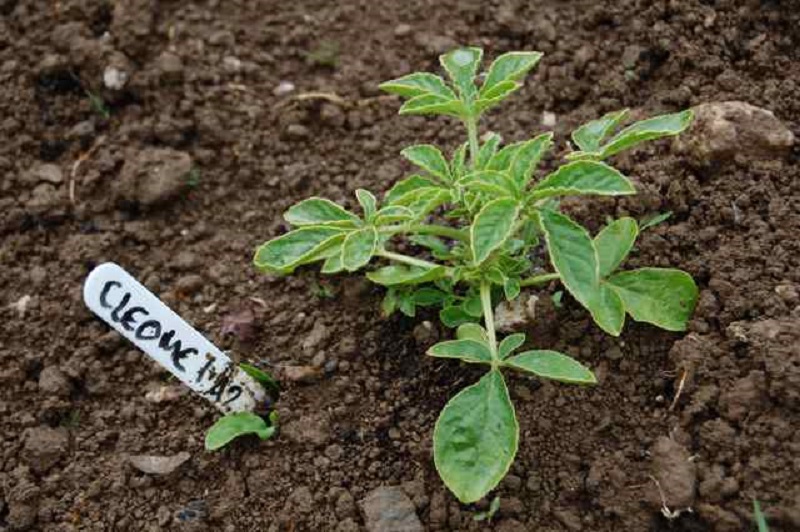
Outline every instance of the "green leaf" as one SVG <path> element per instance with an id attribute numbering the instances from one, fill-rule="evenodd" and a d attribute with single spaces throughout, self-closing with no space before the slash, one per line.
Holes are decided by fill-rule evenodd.
<path id="1" fill-rule="evenodd" d="M 517 185 L 518 190 L 524 190 L 527 186 L 532 177 L 533 172 L 543 156 L 552 145 L 553 134 L 549 132 L 538 136 L 531 140 L 522 143 L 515 153 L 510 165 L 509 172 L 511 177 Z"/>
<path id="2" fill-rule="evenodd" d="M 480 113 L 493 107 L 500 103 L 512 93 L 519 89 L 522 85 L 519 83 L 508 80 L 499 83 L 484 94 L 481 94 L 475 103 L 475 110 Z"/>
<path id="3" fill-rule="evenodd" d="M 431 347 L 427 352 L 428 355 L 441 358 L 455 358 L 471 363 L 484 363 L 489 364 L 493 361 L 489 348 L 485 343 L 470 339 L 460 339 L 441 342 Z"/>
<path id="4" fill-rule="evenodd" d="M 337 247 L 339 248 L 334 248 L 339 251 L 331 255 L 326 258 L 321 268 L 321 273 L 326 274 L 333 274 L 338 273 L 344 270 L 342 262 L 341 246 Z"/>
<path id="5" fill-rule="evenodd" d="M 436 280 L 446 276 L 446 269 L 442 266 L 438 266 L 431 268 L 427 268 L 416 266 L 399 265 L 391 265 L 366 273 L 367 278 L 374 283 L 386 286 L 405 285 L 418 284 Z"/>
<path id="6" fill-rule="evenodd" d="M 268 439 L 275 434 L 276 428 L 274 425 L 270 426 L 263 418 L 251 412 L 236 412 L 224 416 L 215 422 L 208 431 L 205 438 L 205 449 L 209 451 L 213 451 L 225 446 L 234 439 L 241 436 L 249 434 L 255 434 L 262 440 Z"/>
<path id="7" fill-rule="evenodd" d="M 463 98 L 469 101 L 473 99 L 477 92 L 474 81 L 483 53 L 482 49 L 475 47 L 466 47 L 457 49 L 440 56 L 440 62 L 448 74 L 454 85 Z"/>
<path id="8" fill-rule="evenodd" d="M 758 532 L 769 532 L 769 529 L 767 521 L 761 509 L 759 501 L 753 498 L 753 505 L 754 519 L 757 525 Z"/>
<path id="9" fill-rule="evenodd" d="M 486 344 L 488 347 L 488 335 L 485 329 L 480 325 L 476 323 L 464 323 L 457 328 L 456 337 L 460 340 L 471 340 Z"/>
<path id="10" fill-rule="evenodd" d="M 269 241 L 257 248 L 254 259 L 255 266 L 260 269 L 283 274 L 291 273 L 296 267 L 319 258 L 317 255 L 332 246 L 341 243 L 345 233 L 342 229 L 326 226 L 309 226 L 292 231 Z"/>
<path id="11" fill-rule="evenodd" d="M 456 96 L 441 77 L 428 73 L 414 73 L 396 79 L 385 82 L 379 85 L 379 88 L 387 92 L 409 98 L 430 94 L 447 99 L 455 100 Z"/>
<path id="12" fill-rule="evenodd" d="M 465 170 L 466 164 L 466 155 L 468 143 L 464 142 L 454 152 L 451 158 L 450 170 L 450 174 L 454 180 L 459 178 Z"/>
<path id="13" fill-rule="evenodd" d="M 601 162 L 584 160 L 585 161 L 575 161 L 562 166 L 533 187 L 530 197 L 532 201 L 549 197 L 576 194 L 590 194 L 608 196 L 628 195 L 636 193 L 635 189 L 628 179 L 615 169 Z"/>
<path id="14" fill-rule="evenodd" d="M 499 358 L 503 359 L 507 358 L 510 354 L 524 344 L 526 337 L 525 333 L 514 333 L 504 338 L 500 343 L 498 349 Z"/>
<path id="15" fill-rule="evenodd" d="M 427 188 L 434 188 L 438 186 L 436 182 L 430 178 L 417 175 L 414 175 L 396 182 L 392 187 L 384 196 L 384 203 L 388 205 L 393 204 L 401 204 L 404 198 L 410 194 L 420 189 Z"/>
<path id="16" fill-rule="evenodd" d="M 555 351 L 547 350 L 535 350 L 523 352 L 504 361 L 504 365 L 520 370 L 531 373 L 539 377 L 572 384 L 596 384 L 597 380 L 590 370 L 569 356 Z"/>
<path id="17" fill-rule="evenodd" d="M 606 144 L 602 148 L 602 158 L 606 158 L 644 142 L 678 134 L 684 131 L 691 123 L 693 119 L 693 110 L 686 110 L 681 112 L 659 116 L 637 122 L 620 131 Z"/>
<path id="18" fill-rule="evenodd" d="M 505 280 L 503 284 L 504 295 L 508 301 L 515 299 L 519 294 L 521 290 L 521 286 L 519 278 L 514 277 L 510 277 Z"/>
<path id="19" fill-rule="evenodd" d="M 619 336 L 623 328 L 625 320 L 625 309 L 622 301 L 618 294 L 603 281 L 598 286 L 597 290 L 592 296 L 590 305 L 587 306 L 594 320 L 604 331 L 613 336 Z"/>
<path id="20" fill-rule="evenodd" d="M 449 401 L 438 418 L 434 432 L 434 460 L 436 468 L 445 484 L 462 503 L 471 503 L 480 499 L 496 486 L 508 471 L 518 449 L 519 429 L 514 410 L 503 378 L 499 371 L 492 369 L 479 382 L 464 389 Z"/>
<path id="21" fill-rule="evenodd" d="M 698 295 L 698 289 L 690 275 L 680 270 L 655 268 L 645 268 L 636 270 L 617 273 L 608 278 L 607 282 L 622 300 L 625 310 L 637 321 L 646 322 L 671 331 L 683 331 L 694 310 Z"/>
<path id="22" fill-rule="evenodd" d="M 430 306 L 440 304 L 444 301 L 447 296 L 445 293 L 435 288 L 429 287 L 423 287 L 412 292 L 413 299 L 416 305 L 421 306 Z"/>
<path id="23" fill-rule="evenodd" d="M 507 171 L 510 167 L 519 149 L 523 146 L 524 142 L 518 142 L 505 146 L 493 155 L 487 164 L 485 169 L 503 172 Z"/>
<path id="24" fill-rule="evenodd" d="M 391 316 L 397 308 L 398 302 L 395 290 L 390 288 L 386 293 L 382 301 L 381 306 L 382 312 L 385 317 Z"/>
<path id="25" fill-rule="evenodd" d="M 450 191 L 446 189 L 438 187 L 431 187 L 424 189 L 420 189 L 411 194 L 407 195 L 403 200 L 404 203 L 408 201 L 405 205 L 414 213 L 414 219 L 420 219 L 428 214 L 435 209 L 448 201 L 451 197 Z"/>
<path id="26" fill-rule="evenodd" d="M 443 259 L 450 258 L 451 254 L 450 248 L 444 240 L 438 237 L 431 235 L 418 234 L 418 235 L 409 235 L 409 241 L 415 244 L 429 249 L 434 257 L 441 260 Z"/>
<path id="27" fill-rule="evenodd" d="M 496 133 L 490 133 L 487 137 L 484 143 L 480 146 L 476 160 L 475 170 L 482 170 L 496 153 L 502 139 L 500 135 Z"/>
<path id="28" fill-rule="evenodd" d="M 658 225 L 662 223 L 668 219 L 673 215 L 672 211 L 668 211 L 663 213 L 662 213 L 649 217 L 641 222 L 639 227 L 639 231 L 642 232 L 650 228 Z"/>
<path id="29" fill-rule="evenodd" d="M 449 165 L 440 150 L 434 146 L 430 145 L 416 145 L 405 148 L 401 151 L 401 155 L 412 163 L 425 170 L 432 175 L 439 178 L 445 182 L 450 182 L 451 178 Z"/>
<path id="30" fill-rule="evenodd" d="M 376 214 L 374 220 L 374 224 L 377 226 L 382 226 L 408 221 L 414 218 L 415 214 L 412 210 L 406 207 L 398 205 L 389 205 L 380 209 Z"/>
<path id="31" fill-rule="evenodd" d="M 623 217 L 609 224 L 594 237 L 594 244 L 599 258 L 599 276 L 604 278 L 613 272 L 623 261 L 628 255 L 634 244 L 639 232 L 638 225 L 635 219 L 628 217 Z"/>
<path id="32" fill-rule="evenodd" d="M 483 170 L 468 174 L 462 177 L 460 183 L 468 189 L 486 193 L 492 196 L 496 196 L 503 197 L 507 196 L 516 197 L 518 192 L 516 185 L 505 173 L 497 171 L 487 170 Z"/>
<path id="33" fill-rule="evenodd" d="M 474 265 L 478 265 L 485 261 L 492 252 L 504 244 L 511 235 L 519 210 L 518 202 L 511 198 L 500 198 L 487 203 L 476 216 L 470 229 L 470 243 Z"/>
<path id="34" fill-rule="evenodd" d="M 464 116 L 466 112 L 464 105 L 461 101 L 432 94 L 426 94 L 410 99 L 400 107 L 399 114 L 403 115 L 408 114 L 439 114 L 460 117 Z"/>
<path id="35" fill-rule="evenodd" d="M 531 70 L 536 66 L 543 55 L 541 52 L 509 52 L 498 57 L 491 65 L 480 91 L 480 98 L 486 98 L 497 85 L 507 81 L 520 82 L 527 74 Z"/>
<path id="36" fill-rule="evenodd" d="M 289 223 L 296 226 L 321 225 L 332 225 L 344 227 L 355 227 L 360 221 L 358 217 L 332 201 L 323 198 L 313 197 L 302 201 L 290 207 L 284 214 L 284 219 Z"/>
<path id="37" fill-rule="evenodd" d="M 439 315 L 440 321 L 447 327 L 454 328 L 466 323 L 474 322 L 475 318 L 469 314 L 460 306 L 447 306 L 440 310 Z"/>
<path id="38" fill-rule="evenodd" d="M 342 266 L 349 271 L 355 271 L 366 265 L 374 254 L 376 250 L 378 242 L 378 233 L 374 227 L 367 227 L 348 234 L 342 246 Z"/>
<path id="39" fill-rule="evenodd" d="M 551 262 L 567 290 L 585 307 L 590 308 L 593 296 L 597 291 L 599 282 L 597 257 L 593 243 L 587 231 L 581 226 L 563 214 L 548 210 L 540 210 L 539 215 L 547 243 Z"/>
<path id="40" fill-rule="evenodd" d="M 401 312 L 405 315 L 409 317 L 414 317 L 416 312 L 416 304 L 413 297 L 406 293 L 398 293 L 398 306 Z"/>
<path id="41" fill-rule="evenodd" d="M 576 129 L 572 134 L 572 138 L 579 149 L 585 152 L 595 152 L 599 151 L 602 141 L 624 120 L 628 113 L 628 109 L 621 110 L 609 113 L 598 119 L 589 122 Z"/>
<path id="42" fill-rule="evenodd" d="M 377 209 L 377 201 L 374 195 L 370 192 L 364 189 L 357 189 L 355 193 L 358 201 L 364 213 L 365 220 L 372 221 Z"/>
<path id="43" fill-rule="evenodd" d="M 280 387 L 276 379 L 272 375 L 265 371 L 250 364 L 244 363 L 240 363 L 239 366 L 243 371 L 258 382 L 267 389 L 276 392 L 280 392 Z"/>
<path id="44" fill-rule="evenodd" d="M 483 309 L 481 299 L 479 293 L 475 293 L 470 295 L 463 300 L 461 304 L 461 308 L 469 315 L 475 318 L 481 318 L 483 315 Z"/>

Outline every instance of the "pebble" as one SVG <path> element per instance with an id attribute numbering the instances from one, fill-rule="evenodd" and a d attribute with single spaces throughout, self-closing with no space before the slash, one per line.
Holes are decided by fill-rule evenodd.
<path id="1" fill-rule="evenodd" d="M 38 164 L 33 166 L 29 170 L 22 174 L 21 181 L 24 183 L 34 185 L 44 182 L 54 184 L 59 184 L 63 182 L 63 174 L 59 166 L 54 164 L 46 163 L 44 164 Z"/>
<path id="2" fill-rule="evenodd" d="M 113 66 L 107 66 L 103 73 L 103 81 L 106 88 L 117 91 L 124 88 L 129 78 L 129 74 Z"/>
<path id="3" fill-rule="evenodd" d="M 541 117 L 541 124 L 543 127 L 552 128 L 556 126 L 557 122 L 557 116 L 554 112 L 544 111 Z"/>
<path id="4" fill-rule="evenodd" d="M 398 37 L 404 37 L 410 34 L 413 28 L 408 24 L 398 24 L 394 29 L 394 35 Z"/>
<path id="5" fill-rule="evenodd" d="M 129 463 L 138 470 L 144 473 L 152 475 L 165 475 L 174 471 L 191 458 L 191 455 L 187 452 L 181 452 L 175 455 L 171 456 L 139 455 L 133 455 L 128 457 Z"/>
<path id="6" fill-rule="evenodd" d="M 187 153 L 167 148 L 146 148 L 139 151 L 131 153 L 126 159 L 118 179 L 114 180 L 113 191 L 118 199 L 135 202 L 147 207 L 165 203 L 183 194 L 189 187 L 188 177 L 192 167 L 192 159 Z"/>
<path id="7" fill-rule="evenodd" d="M 289 81 L 281 81 L 273 90 L 273 94 L 279 97 L 287 95 L 295 91 L 295 84 Z"/>
<path id="8" fill-rule="evenodd" d="M 43 393 L 50 395 L 62 397 L 68 397 L 72 391 L 72 385 L 68 377 L 56 366 L 47 366 L 40 372 L 38 383 L 39 390 Z"/>
<path id="9" fill-rule="evenodd" d="M 156 59 L 156 67 L 160 79 L 163 82 L 171 83 L 180 81 L 183 77 L 184 64 L 178 55 L 165 51 Z"/>
<path id="10" fill-rule="evenodd" d="M 319 367 L 311 366 L 283 366 L 282 371 L 283 377 L 287 380 L 291 382 L 310 384 L 318 381 L 322 375 Z"/>
<path id="11" fill-rule="evenodd" d="M 175 287 L 178 292 L 184 295 L 191 295 L 199 291 L 203 287 L 204 283 L 202 276 L 195 274 L 188 274 L 180 277 L 176 283 Z"/>
<path id="12" fill-rule="evenodd" d="M 416 513 L 414 504 L 401 488 L 394 486 L 382 486 L 368 493 L 360 502 L 364 516 L 365 526 L 368 532 L 423 532 L 423 527 Z"/>

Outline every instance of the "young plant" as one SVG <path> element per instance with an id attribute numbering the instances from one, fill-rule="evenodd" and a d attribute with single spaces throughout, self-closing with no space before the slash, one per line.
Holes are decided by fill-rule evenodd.
<path id="1" fill-rule="evenodd" d="M 488 369 L 482 378 L 453 397 L 441 412 L 434 431 L 434 462 L 442 480 L 461 502 L 470 503 L 486 495 L 506 474 L 518 449 L 519 428 L 503 373 L 510 370 L 567 383 L 586 385 L 597 383 L 592 371 L 565 353 L 539 349 L 520 351 L 526 336 L 518 332 L 499 339 L 495 331 L 494 308 L 501 299 L 514 300 L 523 288 L 558 280 L 576 301 L 587 309 L 599 327 L 615 337 L 621 333 L 626 316 L 673 331 L 683 331 L 696 303 L 697 289 L 691 277 L 682 271 L 654 267 L 618 272 L 640 230 L 636 220 L 626 217 L 611 222 L 593 238 L 586 229 L 559 210 L 559 197 L 581 195 L 620 196 L 636 193 L 629 179 L 603 160 L 642 142 L 678 134 L 691 123 L 691 110 L 640 121 L 618 130 L 628 111 L 613 112 L 580 127 L 571 136 L 578 149 L 567 156 L 568 163 L 539 179 L 534 179 L 540 161 L 554 144 L 551 132 L 503 146 L 499 134 L 478 135 L 479 117 L 521 87 L 523 78 L 543 57 L 539 52 L 513 52 L 500 55 L 480 77 L 481 48 L 460 48 L 439 57 L 449 81 L 430 73 L 415 73 L 381 84 L 383 90 L 407 98 L 399 114 L 444 115 L 458 119 L 466 126 L 467 140 L 448 157 L 434 145 L 412 145 L 400 153 L 420 170 L 394 184 L 381 200 L 362 188 L 355 192 L 362 211 L 360 216 L 324 198 L 312 197 L 291 206 L 283 216 L 295 229 L 258 247 L 254 265 L 268 273 L 289 274 L 302 265 L 320 261 L 323 273 L 356 272 L 378 260 L 390 263 L 367 271 L 367 279 L 388 288 L 382 309 L 388 314 L 397 309 L 412 317 L 418 306 L 438 306 L 440 319 L 446 326 L 457 327 L 456 338 L 431 346 L 428 355 L 482 365 Z M 425 251 L 426 258 L 391 251 L 392 240 L 403 236 Z M 543 271 L 548 262 L 553 271 Z"/>

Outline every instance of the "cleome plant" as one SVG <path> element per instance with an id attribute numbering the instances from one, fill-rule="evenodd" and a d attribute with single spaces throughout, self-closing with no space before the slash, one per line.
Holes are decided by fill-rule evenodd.
<path id="1" fill-rule="evenodd" d="M 521 87 L 523 79 L 541 60 L 540 52 L 512 52 L 501 55 L 481 74 L 482 49 L 468 46 L 442 55 L 439 59 L 449 80 L 430 73 L 415 73 L 381 84 L 383 90 L 407 99 L 399 114 L 442 115 L 458 118 L 466 127 L 467 140 L 448 157 L 434 145 L 412 145 L 400 153 L 420 170 L 396 183 L 379 201 L 374 194 L 360 188 L 355 194 L 361 209 L 360 216 L 325 198 L 311 197 L 290 207 L 283 216 L 295 229 L 258 247 L 254 264 L 265 273 L 290 274 L 300 266 L 319 261 L 322 273 L 356 272 L 380 261 L 365 277 L 387 288 L 382 310 L 414 316 L 417 307 L 437 306 L 442 324 L 457 329 L 454 339 L 434 344 L 426 354 L 484 366 L 487 372 L 476 382 L 457 393 L 442 410 L 434 429 L 434 462 L 442 480 L 462 503 L 480 500 L 504 478 L 518 450 L 519 427 L 504 376 L 509 369 L 539 378 L 581 385 L 597 383 L 590 369 L 566 354 L 542 349 L 519 351 L 527 339 L 522 332 L 497 338 L 493 309 L 502 299 L 515 300 L 523 288 L 559 281 L 605 332 L 618 337 L 627 316 L 672 331 L 683 331 L 696 303 L 697 287 L 688 273 L 672 269 L 652 268 L 618 271 L 640 233 L 637 221 L 627 216 L 610 222 L 593 238 L 586 229 L 558 209 L 560 197 L 582 195 L 619 196 L 636 193 L 630 179 L 603 161 L 640 143 L 681 133 L 693 120 L 690 110 L 643 120 L 621 128 L 628 111 L 613 112 L 580 127 L 571 134 L 576 149 L 566 155 L 567 163 L 541 178 L 535 178 L 540 161 L 554 144 L 551 132 L 501 147 L 501 137 L 493 132 L 479 137 L 479 118 Z M 392 251 L 392 243 L 402 237 L 420 251 L 418 257 Z"/>

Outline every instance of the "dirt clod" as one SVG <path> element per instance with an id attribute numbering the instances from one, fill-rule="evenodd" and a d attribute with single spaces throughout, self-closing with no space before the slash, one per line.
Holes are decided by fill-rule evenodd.
<path id="1" fill-rule="evenodd" d="M 689 508 L 694 504 L 697 472 L 691 456 L 685 447 L 668 437 L 660 437 L 656 441 L 651 451 L 652 455 L 652 466 L 654 485 L 649 491 L 648 501 L 656 508 L 661 509 L 665 508 L 674 513 Z"/>
<path id="2" fill-rule="evenodd" d="M 187 153 L 165 148 L 148 148 L 131 154 L 127 157 L 118 179 L 114 185 L 115 194 L 119 199 L 131 202 L 136 202 L 148 207 L 164 203 L 174 199 L 189 188 L 189 173 L 192 168 L 191 158 Z"/>
<path id="3" fill-rule="evenodd" d="M 63 429 L 57 429 L 44 426 L 27 429 L 23 435 L 24 445 L 22 452 L 23 459 L 33 471 L 42 474 L 47 473 L 66 456 L 69 450 L 69 438 L 67 432 Z"/>
<path id="4" fill-rule="evenodd" d="M 399 487 L 385 486 L 376 489 L 367 494 L 360 502 L 361 507 L 368 532 L 422 532 L 423 528 L 415 512 L 415 508 L 412 502 Z"/>

